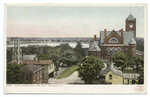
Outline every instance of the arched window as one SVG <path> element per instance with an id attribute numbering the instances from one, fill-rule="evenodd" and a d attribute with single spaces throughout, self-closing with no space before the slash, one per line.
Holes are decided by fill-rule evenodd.
<path id="1" fill-rule="evenodd" d="M 126 47 L 125 52 L 126 55 L 128 53 L 128 49 Z"/>
<path id="2" fill-rule="evenodd" d="M 119 42 L 117 38 L 113 37 L 109 40 L 109 43 L 118 43 Z"/>
<path id="3" fill-rule="evenodd" d="M 135 49 L 133 47 L 132 49 L 132 53 L 134 56 L 135 52 Z"/>
<path id="4" fill-rule="evenodd" d="M 115 52 L 115 48 L 112 49 L 112 53 L 114 56 Z"/>
<path id="5" fill-rule="evenodd" d="M 107 48 L 107 53 L 109 56 L 110 52 L 110 48 Z"/>
<path id="6" fill-rule="evenodd" d="M 121 50 L 120 46 L 117 50 L 117 52 L 120 52 Z"/>

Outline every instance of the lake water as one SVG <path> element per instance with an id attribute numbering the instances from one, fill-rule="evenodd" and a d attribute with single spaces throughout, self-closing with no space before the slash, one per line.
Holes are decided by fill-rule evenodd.
<path id="1" fill-rule="evenodd" d="M 50 42 L 48 43 L 30 43 L 24 44 L 20 44 L 20 47 L 27 47 L 29 45 L 36 45 L 43 46 L 47 44 L 49 46 L 59 46 L 57 45 L 68 43 L 72 48 L 76 47 L 76 44 L 78 43 L 73 42 L 75 43 L 69 42 Z M 89 48 L 89 44 L 87 43 L 81 43 L 83 48 Z M 13 47 L 13 45 L 7 45 L 7 47 Z"/>

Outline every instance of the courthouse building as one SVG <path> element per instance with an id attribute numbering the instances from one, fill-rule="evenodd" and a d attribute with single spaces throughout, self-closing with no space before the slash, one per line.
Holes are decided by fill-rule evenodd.
<path id="1" fill-rule="evenodd" d="M 88 54 L 89 56 L 92 55 L 96 56 L 101 59 L 107 59 L 108 61 L 112 61 L 114 56 L 117 52 L 124 52 L 126 54 L 130 54 L 137 55 L 135 54 L 136 48 L 136 19 L 132 14 L 128 14 L 130 15 L 126 18 L 125 23 L 126 23 L 125 26 L 125 31 L 122 29 L 118 31 L 113 30 L 111 31 L 107 31 L 107 29 L 104 29 L 104 31 L 100 31 L 100 39 L 96 39 L 96 35 L 94 35 L 94 41 L 90 43 L 88 51 Z"/>

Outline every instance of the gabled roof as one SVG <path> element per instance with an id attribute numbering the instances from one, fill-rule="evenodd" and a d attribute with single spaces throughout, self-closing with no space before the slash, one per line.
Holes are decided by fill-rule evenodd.
<path id="1" fill-rule="evenodd" d="M 135 19 L 132 14 L 129 14 L 128 18 L 126 19 L 130 20 L 134 20 Z"/>
<path id="2" fill-rule="evenodd" d="M 89 48 L 88 51 L 101 51 L 101 50 L 98 45 L 96 41 L 94 41 Z"/>
<path id="3" fill-rule="evenodd" d="M 44 68 L 44 67 L 30 64 L 29 65 L 25 65 L 22 69 L 23 70 L 25 74 L 33 74 L 35 72 L 40 70 Z"/>
<path id="4" fill-rule="evenodd" d="M 99 74 L 99 76 L 100 76 L 109 72 L 110 71 L 112 71 L 114 74 L 119 75 L 124 77 L 122 78 L 129 79 L 136 79 L 141 75 L 137 73 L 122 73 L 122 71 L 115 69 L 113 65 L 110 65 L 110 66 L 106 68 L 101 70 Z"/>
<path id="5" fill-rule="evenodd" d="M 98 75 L 102 75 L 108 73 L 110 71 L 111 71 L 117 75 L 123 76 L 123 73 L 119 70 L 115 69 L 113 65 L 111 65 L 105 69 L 99 72 L 101 73 Z"/>
<path id="6" fill-rule="evenodd" d="M 134 33 L 136 32 L 132 31 L 123 31 L 124 45 L 128 45 L 128 43 L 132 40 L 130 39 L 134 38 Z M 99 32 L 101 33 L 101 41 L 99 42 L 104 43 L 104 31 Z M 121 31 L 114 31 L 120 36 L 121 36 Z M 106 38 L 111 32 L 113 31 L 107 31 L 106 34 Z"/>

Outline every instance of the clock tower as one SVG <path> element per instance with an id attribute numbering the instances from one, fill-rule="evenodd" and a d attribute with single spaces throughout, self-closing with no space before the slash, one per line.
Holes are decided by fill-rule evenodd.
<path id="1" fill-rule="evenodd" d="M 134 18 L 132 14 L 129 14 L 128 18 L 126 20 L 126 31 L 134 31 L 134 40 L 136 40 L 136 18 Z"/>

